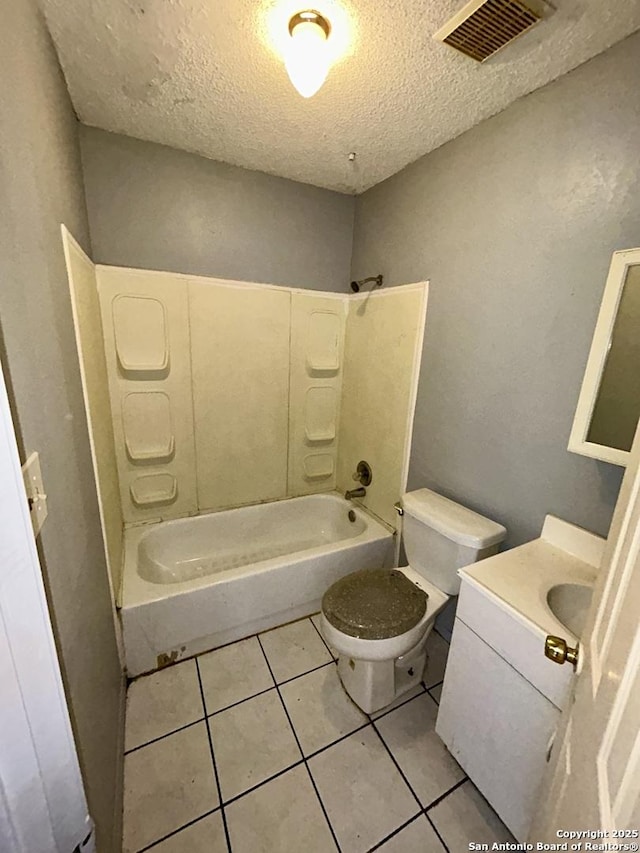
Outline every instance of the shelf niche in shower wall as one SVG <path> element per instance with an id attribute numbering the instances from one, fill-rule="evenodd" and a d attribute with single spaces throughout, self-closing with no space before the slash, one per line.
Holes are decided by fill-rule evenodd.
<path id="1" fill-rule="evenodd" d="M 307 374 L 312 377 L 317 376 L 337 374 L 340 368 L 342 341 L 344 333 L 344 328 L 342 312 L 336 313 L 332 310 L 313 310 L 313 303 L 311 303 L 307 322 L 306 353 Z M 315 301 L 323 297 L 311 296 L 306 298 L 308 304 L 310 299 Z"/>
<path id="2" fill-rule="evenodd" d="M 124 395 L 122 402 L 122 417 L 125 446 L 129 460 L 134 463 L 164 463 L 170 461 L 175 451 L 175 438 L 172 425 L 170 398 L 164 391 L 134 391 Z"/>
<path id="3" fill-rule="evenodd" d="M 292 307 L 290 365 L 289 450 L 288 495 L 295 496 L 330 490 L 336 487 L 337 443 L 342 377 L 346 307 L 344 297 L 323 294 L 292 292 Z"/>
<path id="4" fill-rule="evenodd" d="M 169 368 L 169 347 L 165 306 L 158 299 L 138 296 L 120 295 L 114 298 L 112 305 L 112 318 L 116 352 L 120 371 L 125 378 L 134 379 L 148 378 L 155 379 L 167 376 Z"/>
<path id="5" fill-rule="evenodd" d="M 187 284 L 183 276 L 98 266 L 97 272 L 121 500 L 124 520 L 129 522 L 185 516 L 197 510 L 191 386 L 191 372 Z"/>
<path id="6" fill-rule="evenodd" d="M 178 492 L 177 479 L 172 473 L 156 473 L 136 477 L 130 485 L 130 493 L 132 501 L 136 507 L 144 509 L 151 507 L 161 507 L 176 502 Z"/>
<path id="7" fill-rule="evenodd" d="M 335 388 L 328 385 L 316 385 L 307 389 L 305 397 L 304 412 L 304 426 L 305 442 L 309 445 L 330 443 L 336 439 L 338 402 Z"/>

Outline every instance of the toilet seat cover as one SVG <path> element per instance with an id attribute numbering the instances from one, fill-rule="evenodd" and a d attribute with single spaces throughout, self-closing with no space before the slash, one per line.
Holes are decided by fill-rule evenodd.
<path id="1" fill-rule="evenodd" d="M 322 598 L 322 610 L 325 618 L 338 630 L 350 636 L 363 639 L 386 639 L 401 635 L 416 626 L 424 616 L 427 608 L 427 594 L 414 585 L 402 572 L 394 569 L 367 569 L 354 572 L 333 584 Z"/>

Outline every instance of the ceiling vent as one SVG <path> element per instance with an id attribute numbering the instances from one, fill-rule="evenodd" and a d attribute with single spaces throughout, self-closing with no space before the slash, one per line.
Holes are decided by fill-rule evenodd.
<path id="1" fill-rule="evenodd" d="M 536 0 L 529 0 L 525 3 L 520 0 L 471 0 L 452 18 L 434 34 L 434 39 L 445 43 L 466 55 L 480 62 L 484 61 L 542 20 L 546 5 Z"/>

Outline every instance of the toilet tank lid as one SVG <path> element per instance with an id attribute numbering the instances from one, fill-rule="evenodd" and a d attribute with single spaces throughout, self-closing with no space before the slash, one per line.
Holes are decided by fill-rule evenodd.
<path id="1" fill-rule="evenodd" d="M 501 542 L 507 533 L 505 527 L 427 488 L 405 493 L 402 502 L 405 512 L 458 544 L 480 550 Z"/>

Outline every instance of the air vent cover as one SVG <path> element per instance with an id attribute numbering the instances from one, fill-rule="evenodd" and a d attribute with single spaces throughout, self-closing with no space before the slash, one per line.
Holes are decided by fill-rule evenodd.
<path id="1" fill-rule="evenodd" d="M 543 19 L 544 7 L 535 0 L 530 0 L 526 3 L 519 0 L 472 0 L 434 35 L 434 39 L 441 41 L 470 57 L 480 62 L 485 60 Z"/>

